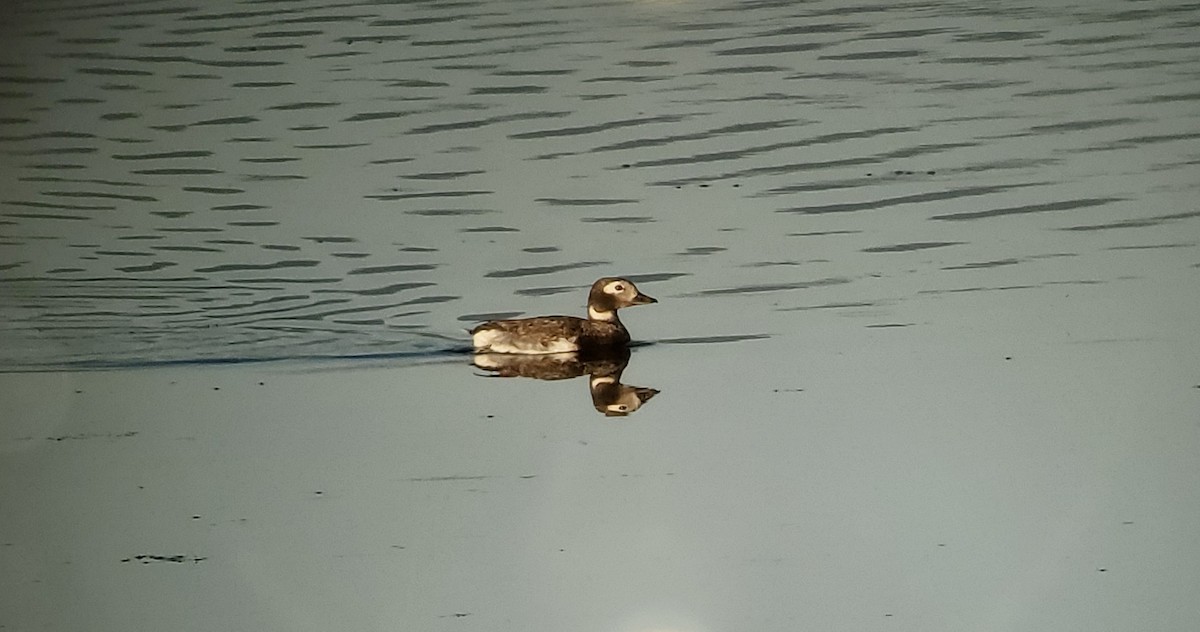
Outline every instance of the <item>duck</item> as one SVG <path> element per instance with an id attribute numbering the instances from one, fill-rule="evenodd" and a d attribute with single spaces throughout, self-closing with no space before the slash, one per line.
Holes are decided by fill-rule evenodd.
<path id="1" fill-rule="evenodd" d="M 623 347 L 629 344 L 631 337 L 616 313 L 620 308 L 656 303 L 656 299 L 644 294 L 629 279 L 618 277 L 603 277 L 593 283 L 588 295 L 586 319 L 570 316 L 551 316 L 487 321 L 469 330 L 475 353 L 526 354 L 546 354 L 572 352 L 584 352 Z"/>

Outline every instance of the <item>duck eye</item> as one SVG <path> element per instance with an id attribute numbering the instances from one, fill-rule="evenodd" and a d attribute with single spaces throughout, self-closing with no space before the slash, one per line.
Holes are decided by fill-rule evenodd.
<path id="1" fill-rule="evenodd" d="M 613 289 L 618 292 L 622 292 L 625 289 L 623 285 L 619 284 L 616 284 Z"/>

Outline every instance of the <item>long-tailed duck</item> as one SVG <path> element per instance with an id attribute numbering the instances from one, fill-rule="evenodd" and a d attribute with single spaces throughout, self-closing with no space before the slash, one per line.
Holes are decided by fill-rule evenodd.
<path id="1" fill-rule="evenodd" d="M 617 310 L 624 307 L 654 303 L 658 300 L 641 293 L 630 280 L 616 277 L 606 277 L 598 280 L 592 285 L 588 298 L 588 319 L 568 316 L 554 316 L 490 321 L 479 325 L 470 331 L 476 353 L 544 354 L 618 347 L 629 343 L 630 335 L 617 316 Z"/>

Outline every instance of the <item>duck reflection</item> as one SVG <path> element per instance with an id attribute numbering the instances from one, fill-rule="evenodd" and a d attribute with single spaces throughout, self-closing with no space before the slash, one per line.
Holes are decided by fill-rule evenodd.
<path id="1" fill-rule="evenodd" d="M 593 405 L 597 411 L 607 416 L 626 416 L 636 411 L 660 391 L 655 389 L 621 384 L 620 379 L 630 360 L 630 351 L 627 347 L 585 353 L 581 352 L 570 352 L 535 355 L 480 353 L 473 355 L 473 365 L 490 372 L 492 377 L 524 377 L 545 380 L 558 380 L 574 378 L 585 374 L 589 375 L 589 388 Z"/>

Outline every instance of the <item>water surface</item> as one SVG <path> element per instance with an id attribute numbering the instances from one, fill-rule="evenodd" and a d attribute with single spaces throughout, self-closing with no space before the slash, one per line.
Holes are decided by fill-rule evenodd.
<path id="1" fill-rule="evenodd" d="M 67 1 L 16 3 L 0 27 L 0 570 L 0 629 L 123 630 L 800 630 L 1125 629 L 1192 630 L 1196 624 L 1198 389 L 1200 56 L 1197 5 L 1156 2 L 1053 3 L 605 2 L 565 5 L 533 1 L 363 3 L 154 1 L 118 4 Z M 469 363 L 464 329 L 484 318 L 582 312 L 587 286 L 611 274 L 627 274 L 661 303 L 622 312 L 637 341 L 620 382 L 660 391 L 629 417 L 603 417 L 588 379 L 493 378 Z"/>
<path id="2" fill-rule="evenodd" d="M 651 292 L 674 299 L 670 317 L 642 337 L 797 332 L 812 318 L 806 307 L 854 304 L 884 323 L 905 308 L 945 310 L 949 292 L 1019 287 L 1040 302 L 1076 283 L 1113 283 L 1195 268 L 1198 213 L 1196 7 L 1155 3 L 970 7 L 952 2 L 842 6 L 836 3 L 606 2 L 571 8 L 524 2 L 317 5 L 303 2 L 194 4 L 162 1 L 123 6 L 67 2 L 19 4 L 4 27 L 0 133 L 3 144 L 0 275 L 4 365 L 22 367 L 400 353 L 447 348 L 478 317 L 495 313 L 579 312 L 586 285 L 607 273 L 639 275 Z"/>

